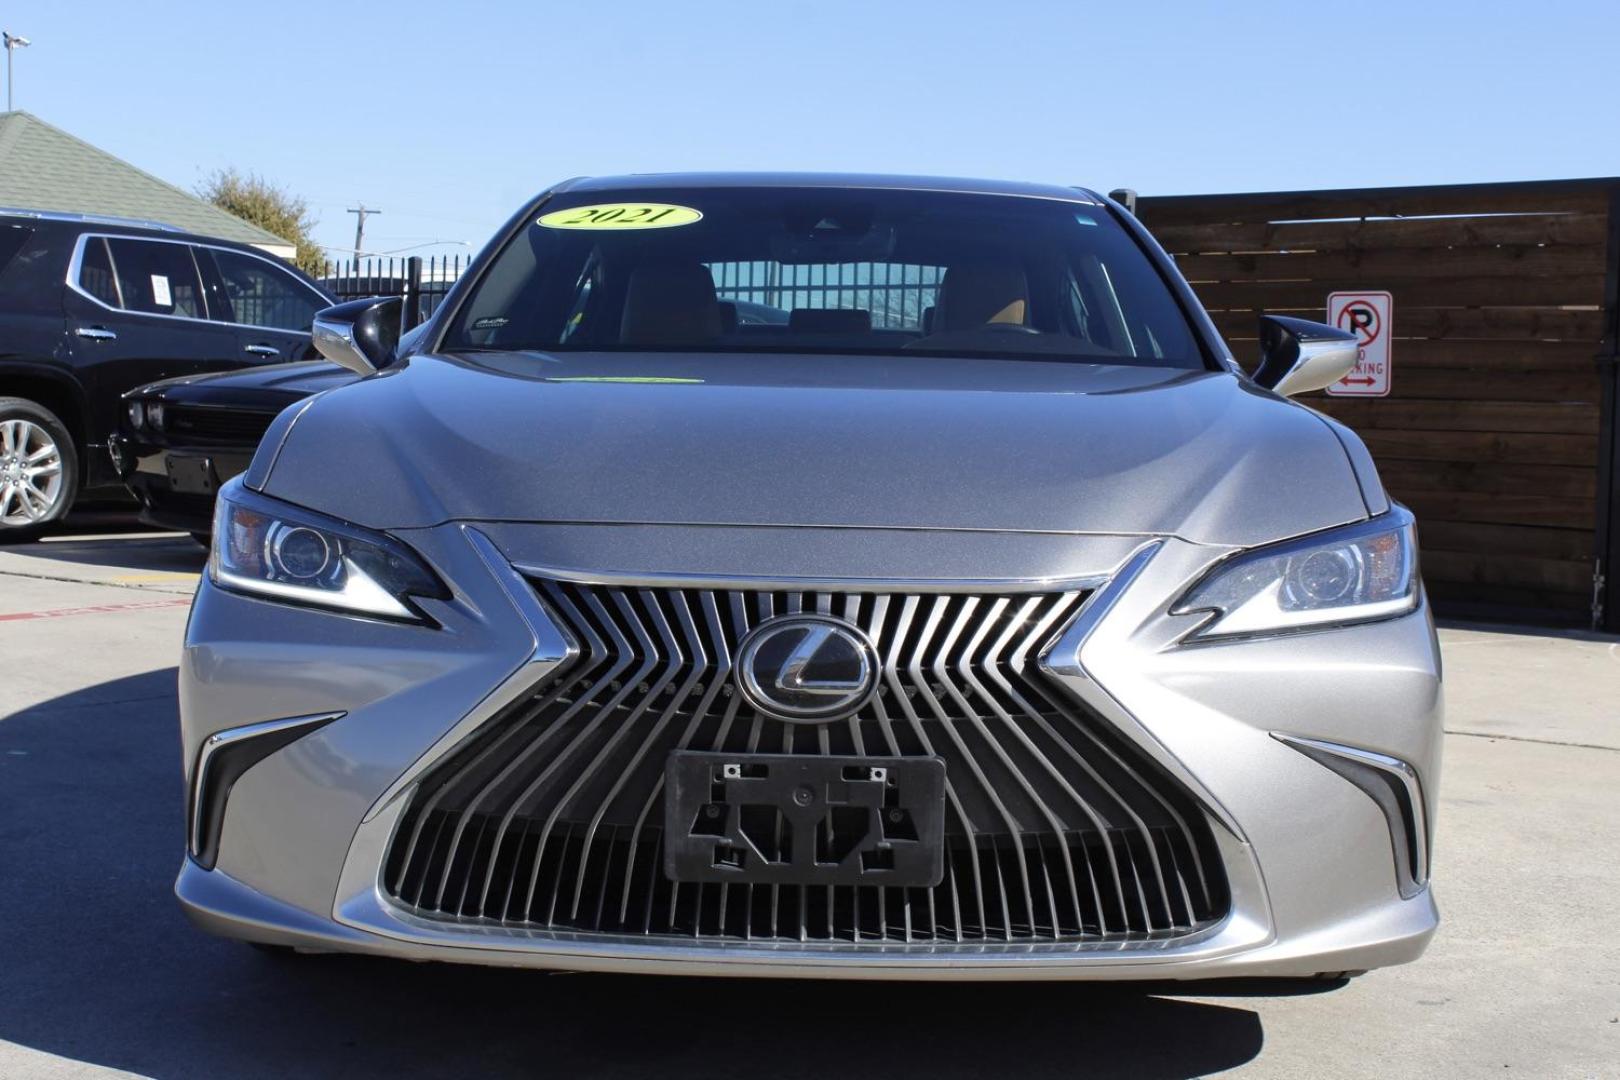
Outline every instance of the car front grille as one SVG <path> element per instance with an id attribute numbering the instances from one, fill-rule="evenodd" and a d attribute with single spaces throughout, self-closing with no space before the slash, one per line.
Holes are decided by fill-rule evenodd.
<path id="1" fill-rule="evenodd" d="M 517 929 L 796 943 L 1126 942 L 1186 935 L 1218 921 L 1227 912 L 1227 888 L 1205 817 L 1185 790 L 1105 722 L 1081 707 L 1040 671 L 1039 656 L 1085 605 L 1085 592 L 968 595 L 733 591 L 621 588 L 540 580 L 533 583 L 549 610 L 579 645 L 578 655 L 425 772 L 390 842 L 381 883 L 396 904 L 421 917 Z M 938 756 L 946 761 L 945 875 L 936 887 L 672 882 L 664 875 L 662 843 L 665 761 L 676 749 L 855 757 Z M 741 637 L 766 617 L 804 611 L 836 615 L 865 629 L 881 657 L 881 689 L 853 718 L 816 725 L 783 723 L 755 712 L 737 691 L 730 665 Z"/>
<path id="2" fill-rule="evenodd" d="M 226 408 L 167 405 L 164 414 L 164 432 L 170 444 L 203 443 L 255 448 L 275 418 L 276 413 L 230 409 Z"/>

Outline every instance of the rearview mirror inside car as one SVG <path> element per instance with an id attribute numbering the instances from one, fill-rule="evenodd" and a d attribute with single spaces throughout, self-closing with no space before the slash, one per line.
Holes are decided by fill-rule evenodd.
<path id="1" fill-rule="evenodd" d="M 1284 396 L 1291 396 L 1324 388 L 1338 381 L 1353 369 L 1358 358 L 1359 346 L 1355 335 L 1326 324 L 1284 316 L 1262 315 L 1260 319 L 1261 361 L 1253 377 L 1259 384 Z"/>
<path id="2" fill-rule="evenodd" d="M 329 360 L 364 376 L 387 366 L 396 356 L 403 313 L 403 302 L 398 296 L 355 300 L 324 309 L 315 315 L 312 330 L 312 340 L 318 351 Z"/>

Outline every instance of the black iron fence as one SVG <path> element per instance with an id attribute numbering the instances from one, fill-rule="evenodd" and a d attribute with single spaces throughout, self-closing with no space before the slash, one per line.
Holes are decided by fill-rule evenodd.
<path id="1" fill-rule="evenodd" d="M 376 296 L 398 296 L 404 300 L 404 329 L 409 329 L 428 319 L 467 267 L 468 257 L 464 255 L 426 256 L 394 257 L 383 256 L 328 261 L 317 278 L 318 282 L 341 302 Z"/>
<path id="2" fill-rule="evenodd" d="M 874 329 L 920 329 L 926 311 L 935 304 L 944 271 L 943 267 L 893 263 L 783 264 L 775 262 L 729 262 L 709 264 L 720 300 L 754 303 L 782 310 L 801 308 L 855 308 L 869 311 Z"/>
<path id="3" fill-rule="evenodd" d="M 824 265 L 784 265 L 773 262 L 711 263 L 718 298 L 734 302 L 741 301 L 778 309 L 852 307 L 870 310 L 874 328 L 917 329 L 937 296 L 944 268 L 909 264 L 859 263 Z M 409 329 L 430 317 L 468 265 L 468 255 L 420 257 L 368 257 L 327 262 L 317 280 L 340 301 L 377 296 L 398 296 L 405 300 L 404 329 Z"/>

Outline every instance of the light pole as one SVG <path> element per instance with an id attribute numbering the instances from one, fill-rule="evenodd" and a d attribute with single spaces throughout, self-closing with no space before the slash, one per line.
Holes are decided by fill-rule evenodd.
<path id="1" fill-rule="evenodd" d="M 7 31 L 0 31 L 6 53 L 7 81 L 7 111 L 13 111 L 13 79 L 12 74 L 13 54 L 16 49 L 29 46 L 32 42 L 28 38 L 12 34 Z"/>

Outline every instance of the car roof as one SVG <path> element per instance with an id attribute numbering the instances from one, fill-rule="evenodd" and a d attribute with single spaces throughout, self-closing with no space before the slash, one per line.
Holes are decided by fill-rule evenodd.
<path id="1" fill-rule="evenodd" d="M 0 222 L 28 224 L 76 234 L 86 232 L 101 234 L 139 236 L 235 249 L 267 257 L 267 253 L 251 244 L 231 239 L 187 232 L 177 227 L 156 221 L 144 221 L 113 216 L 8 208 L 0 208 Z"/>
<path id="2" fill-rule="evenodd" d="M 578 178 L 559 185 L 553 191 L 574 193 L 681 188 L 799 188 L 816 187 L 983 194 L 1052 199 L 1100 205 L 1102 200 L 1092 191 L 1079 187 L 982 179 L 853 173 L 783 172 L 691 172 L 687 173 L 639 174 Z"/>
<path id="3" fill-rule="evenodd" d="M 317 281 L 289 260 L 279 258 L 252 244 L 225 238 L 187 232 L 162 222 L 146 222 L 106 215 L 31 210 L 0 207 L 0 224 L 26 223 L 32 227 L 53 230 L 56 236 L 64 234 L 75 237 L 85 233 L 98 235 L 138 237 L 201 245 L 239 251 L 273 263 L 297 276 L 335 302 L 335 296 L 329 287 Z"/>

